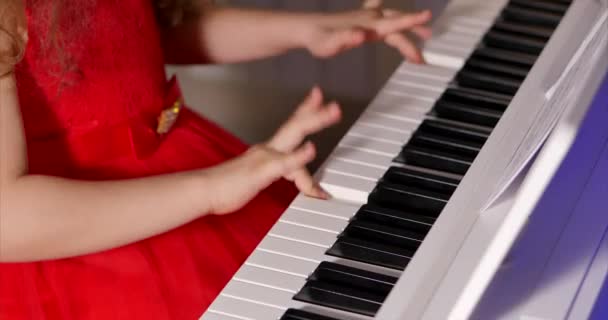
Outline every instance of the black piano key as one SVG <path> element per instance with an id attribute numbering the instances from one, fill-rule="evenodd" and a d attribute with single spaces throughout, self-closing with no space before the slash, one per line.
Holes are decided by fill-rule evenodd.
<path id="1" fill-rule="evenodd" d="M 390 183 L 410 186 L 433 191 L 442 193 L 450 196 L 455 190 L 459 182 L 458 180 L 444 177 L 433 174 L 421 172 L 416 170 L 398 167 L 390 167 L 382 178 L 382 180 Z"/>
<path id="2" fill-rule="evenodd" d="M 490 72 L 466 69 L 462 69 L 457 75 L 457 81 L 460 86 L 496 91 L 511 95 L 515 94 L 521 85 L 522 80 L 497 75 Z"/>
<path id="3" fill-rule="evenodd" d="M 475 106 L 469 106 L 457 103 L 440 101 L 433 107 L 433 112 L 437 117 L 458 121 L 482 126 L 493 127 L 497 124 L 501 117 L 503 112 Z"/>
<path id="4" fill-rule="evenodd" d="M 453 123 L 448 123 L 436 120 L 426 119 L 419 126 L 417 130 L 443 136 L 448 136 L 484 144 L 491 133 L 489 130 L 484 130 L 477 128 L 473 128 L 468 126 L 464 126 Z M 448 182 L 454 182 L 454 179 L 444 178 L 440 176 L 429 174 L 431 179 L 439 179 Z"/>
<path id="5" fill-rule="evenodd" d="M 506 20 L 517 22 L 521 22 L 525 23 L 545 26 L 553 29 L 557 27 L 562 18 L 561 14 L 552 13 L 547 11 L 544 12 L 542 11 L 530 9 L 529 7 L 522 6 L 515 3 L 511 3 L 505 7 L 502 12 L 502 17 Z"/>
<path id="6" fill-rule="evenodd" d="M 359 239 L 344 235 L 340 235 L 335 243 L 327 250 L 326 254 L 337 257 L 372 264 L 398 270 L 403 270 L 407 265 L 416 251 L 410 248 L 403 248 L 387 245 L 380 244 L 363 239 Z"/>
<path id="7" fill-rule="evenodd" d="M 363 239 L 374 243 L 399 247 L 417 249 L 423 241 L 425 234 L 419 231 L 404 229 L 361 220 L 355 217 L 347 226 L 342 233 L 343 234 L 355 238 Z"/>
<path id="8" fill-rule="evenodd" d="M 313 280 L 331 283 L 339 285 L 361 289 L 367 292 L 374 293 L 386 297 L 393 287 L 397 280 L 397 278 L 390 276 L 368 271 L 331 262 L 322 261 L 313 273 L 309 276 L 308 280 Z"/>
<path id="9" fill-rule="evenodd" d="M 380 224 L 415 230 L 423 234 L 427 234 L 436 219 L 432 217 L 416 214 L 399 210 L 395 210 L 381 207 L 371 204 L 365 204 L 359 209 L 355 215 L 356 218 L 363 221 L 369 221 Z"/>
<path id="10" fill-rule="evenodd" d="M 398 185 L 380 181 L 369 196 L 368 202 L 384 207 L 399 210 L 410 210 L 415 212 L 437 217 L 447 202 L 450 197 L 443 194 L 417 188 Z"/>
<path id="11" fill-rule="evenodd" d="M 485 72 L 490 73 L 494 75 L 499 75 L 512 78 L 516 80 L 522 81 L 527 75 L 529 70 L 523 66 L 523 68 L 518 66 L 491 59 L 481 57 L 473 55 L 467 60 L 463 70 L 471 70 L 479 72 Z"/>
<path id="12" fill-rule="evenodd" d="M 519 34 L 525 36 L 530 36 L 535 37 L 540 40 L 547 41 L 553 33 L 554 29 L 541 26 L 533 25 L 529 25 L 521 23 L 517 23 L 510 21 L 498 20 L 500 21 L 496 21 L 492 29 L 510 33 L 515 34 Z"/>
<path id="13" fill-rule="evenodd" d="M 435 150 L 440 150 L 449 153 L 460 155 L 464 157 L 469 157 L 472 161 L 477 155 L 484 144 L 459 138 L 451 138 L 446 136 L 442 136 L 418 130 L 411 138 L 407 145 L 417 146 Z"/>
<path id="14" fill-rule="evenodd" d="M 472 159 L 442 152 L 414 146 L 405 146 L 395 160 L 397 162 L 420 167 L 433 169 L 441 171 L 463 175 L 467 172 L 472 162 Z"/>
<path id="15" fill-rule="evenodd" d="M 294 300 L 315 304 L 332 308 L 370 316 L 374 316 L 380 307 L 383 301 L 382 297 L 371 293 L 323 282 L 315 281 L 308 281 L 300 291 L 294 296 Z"/>
<path id="16" fill-rule="evenodd" d="M 573 0 L 553 0 L 554 2 L 559 3 L 564 5 L 569 6 L 571 5 Z"/>
<path id="17" fill-rule="evenodd" d="M 516 65 L 526 69 L 531 69 L 535 62 L 538 57 L 537 55 L 529 54 L 506 49 L 497 48 L 481 46 L 474 51 L 471 57 L 480 57 L 502 61 Z"/>
<path id="18" fill-rule="evenodd" d="M 545 12 L 548 12 L 556 14 L 564 15 L 570 5 L 566 3 L 562 3 L 552 0 L 512 0 L 508 3 L 516 5 L 519 7 L 533 9 Z"/>
<path id="19" fill-rule="evenodd" d="M 547 42 L 535 37 L 525 36 L 494 29 L 490 29 L 485 35 L 482 41 L 486 46 L 501 48 L 532 54 L 539 55 Z"/>
<path id="20" fill-rule="evenodd" d="M 329 262 L 322 262 L 315 271 L 310 275 L 302 289 L 294 296 L 295 300 L 321 305 L 337 309 L 373 316 L 387 296 L 397 280 L 397 278 Z"/>
<path id="21" fill-rule="evenodd" d="M 340 320 L 335 318 L 329 317 L 306 311 L 297 309 L 289 308 L 285 312 L 280 319 L 281 320 Z"/>
<path id="22" fill-rule="evenodd" d="M 493 110 L 504 111 L 508 106 L 513 96 L 490 91 L 471 88 L 447 88 L 438 101 L 439 102 L 450 102 L 462 104 L 468 106 L 475 106 Z"/>

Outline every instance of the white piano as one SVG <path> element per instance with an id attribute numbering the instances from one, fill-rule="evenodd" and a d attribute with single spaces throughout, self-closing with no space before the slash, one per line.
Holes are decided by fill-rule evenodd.
<path id="1" fill-rule="evenodd" d="M 452 0 L 434 25 L 435 37 L 423 46 L 428 65 L 402 64 L 321 167 L 315 176 L 334 198 L 324 201 L 298 196 L 200 319 L 225 320 L 503 319 L 606 319 L 608 314 L 598 302 L 605 295 L 603 284 L 608 274 L 608 240 L 603 237 L 608 228 L 608 76 L 608 0 Z"/>

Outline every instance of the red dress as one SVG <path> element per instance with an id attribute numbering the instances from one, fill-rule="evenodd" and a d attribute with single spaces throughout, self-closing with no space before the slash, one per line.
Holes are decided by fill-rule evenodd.
<path id="1" fill-rule="evenodd" d="M 166 135 L 159 137 L 155 132 L 157 115 L 175 101 L 177 88 L 166 81 L 158 28 L 151 0 L 116 0 L 84 1 L 91 4 L 65 9 L 59 22 L 59 38 L 68 57 L 67 64 L 49 44 L 49 4 L 53 1 L 38 1 L 28 6 L 29 42 L 25 57 L 18 67 L 16 74 L 27 141 L 30 173 L 93 180 L 139 177 L 211 166 L 236 156 L 246 149 L 246 145 L 214 124 L 187 109 L 182 109 L 176 123 Z M 201 315 L 297 193 L 291 184 L 282 181 L 271 186 L 238 212 L 224 216 L 207 216 L 166 233 L 112 250 L 71 258 L 43 262 L 0 264 L 0 319 L 196 319 Z"/>

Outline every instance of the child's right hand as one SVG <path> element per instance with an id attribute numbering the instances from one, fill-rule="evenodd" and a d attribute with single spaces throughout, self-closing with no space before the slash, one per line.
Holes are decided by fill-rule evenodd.
<path id="1" fill-rule="evenodd" d="M 222 214 L 236 211 L 247 203 L 261 191 L 280 178 L 285 178 L 294 182 L 298 189 L 303 193 L 309 196 L 326 199 L 330 196 L 315 182 L 306 168 L 307 164 L 314 159 L 316 152 L 313 144 L 309 142 L 302 144 L 308 135 L 318 132 L 338 122 L 341 116 L 340 107 L 334 102 L 324 105 L 322 94 L 319 88 L 315 87 L 304 101 L 290 118 L 269 141 L 252 147 L 243 155 L 216 167 L 204 171 L 205 175 L 211 183 L 208 188 L 212 191 L 211 202 L 211 213 Z"/>

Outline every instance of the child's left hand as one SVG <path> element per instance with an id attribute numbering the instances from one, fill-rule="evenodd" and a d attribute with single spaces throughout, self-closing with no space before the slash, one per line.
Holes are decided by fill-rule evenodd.
<path id="1" fill-rule="evenodd" d="M 397 49 L 405 58 L 414 63 L 425 63 L 420 51 L 412 41 L 403 32 L 408 31 L 425 40 L 431 36 L 431 29 L 424 25 L 431 20 L 431 12 L 427 10 L 415 13 L 407 13 L 395 10 L 381 8 L 381 0 L 367 0 L 362 8 L 358 10 L 324 15 L 317 20 L 308 36 L 306 47 L 315 57 L 330 57 L 347 50 L 359 46 L 368 41 L 382 40 L 387 44 Z"/>

